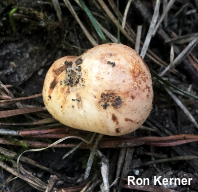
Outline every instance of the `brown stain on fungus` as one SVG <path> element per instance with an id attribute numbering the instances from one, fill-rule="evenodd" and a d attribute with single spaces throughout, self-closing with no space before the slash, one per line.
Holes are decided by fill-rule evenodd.
<path id="1" fill-rule="evenodd" d="M 125 121 L 129 121 L 132 122 L 134 121 L 128 118 L 125 118 Z"/>
<path id="2" fill-rule="evenodd" d="M 113 122 L 115 122 L 117 126 L 119 124 L 117 116 L 116 116 L 113 112 L 112 117 Z"/>
<path id="3" fill-rule="evenodd" d="M 75 62 L 76 65 L 82 64 L 83 60 L 82 58 L 78 58 Z"/>
<path id="4" fill-rule="evenodd" d="M 131 98 L 134 99 L 135 99 L 135 96 L 131 95 Z"/>
<path id="5" fill-rule="evenodd" d="M 119 128 L 117 128 L 115 129 L 116 133 L 120 133 L 121 132 Z"/>
<path id="6" fill-rule="evenodd" d="M 55 78 L 51 83 L 50 85 L 50 89 L 52 89 L 52 91 L 55 87 L 57 83 Z"/>
<path id="7" fill-rule="evenodd" d="M 53 69 L 53 74 L 54 72 L 56 76 L 60 75 L 66 68 L 66 65 L 64 65 L 62 66 L 57 69 Z"/>
<path id="8" fill-rule="evenodd" d="M 138 62 L 136 65 L 135 63 L 133 69 L 130 70 L 132 71 L 130 71 L 132 76 L 135 78 L 139 76 L 143 71 L 142 68 Z"/>
<path id="9" fill-rule="evenodd" d="M 129 123 L 129 121 L 136 124 L 140 124 L 140 121 L 130 120 L 132 119 L 126 118 L 125 117 L 125 121 L 128 121 Z"/>

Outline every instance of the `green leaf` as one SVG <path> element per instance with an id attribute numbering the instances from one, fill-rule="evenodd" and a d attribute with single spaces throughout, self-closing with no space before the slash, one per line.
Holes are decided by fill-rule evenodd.
<path id="1" fill-rule="evenodd" d="M 13 8 L 9 13 L 9 18 L 10 22 L 13 32 L 14 32 L 18 31 L 16 30 L 16 26 L 13 16 L 14 13 L 16 12 L 17 8 Z"/>
<path id="2" fill-rule="evenodd" d="M 86 13 L 94 27 L 97 33 L 102 40 L 104 44 L 105 43 L 107 42 L 107 40 L 102 31 L 97 21 L 93 16 L 89 9 L 88 8 L 85 4 L 83 0 L 79 0 L 80 3 Z"/>

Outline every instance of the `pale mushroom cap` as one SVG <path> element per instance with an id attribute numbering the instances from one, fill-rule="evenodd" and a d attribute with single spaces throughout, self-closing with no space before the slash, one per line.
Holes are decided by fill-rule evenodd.
<path id="1" fill-rule="evenodd" d="M 49 70 L 45 79 L 43 91 L 43 97 L 45 105 L 54 118 L 64 124 L 74 128 L 115 136 L 122 135 L 132 132 L 142 125 L 150 113 L 152 107 L 153 93 L 151 76 L 148 67 L 138 54 L 131 48 L 125 45 L 111 43 L 113 44 L 105 44 L 92 48 L 79 57 L 73 56 L 68 56 L 61 58 L 54 63 Z"/>

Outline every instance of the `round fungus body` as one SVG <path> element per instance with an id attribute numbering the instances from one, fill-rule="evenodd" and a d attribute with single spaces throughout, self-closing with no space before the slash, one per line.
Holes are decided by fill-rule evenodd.
<path id="1" fill-rule="evenodd" d="M 148 116 L 152 108 L 153 93 L 151 75 L 147 66 L 140 56 L 131 48 L 121 44 L 112 43 L 100 45 L 89 50 L 80 56 L 69 56 L 63 57 L 54 62 L 47 74 L 44 82 L 43 93 L 44 104 L 53 117 L 62 123 L 73 128 L 114 136 L 123 135 L 132 132 L 142 125 Z"/>

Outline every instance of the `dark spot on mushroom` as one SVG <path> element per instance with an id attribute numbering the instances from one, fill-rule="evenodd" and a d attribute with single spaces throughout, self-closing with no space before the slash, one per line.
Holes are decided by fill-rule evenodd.
<path id="1" fill-rule="evenodd" d="M 51 83 L 50 85 L 50 89 L 54 89 L 54 88 L 56 85 L 57 83 L 55 78 Z"/>
<path id="2" fill-rule="evenodd" d="M 79 79 L 82 75 L 81 71 L 81 67 L 79 68 L 80 67 L 70 66 L 72 67 L 67 67 L 66 72 L 66 74 L 64 80 L 63 79 L 64 85 L 68 85 L 73 86 L 77 84 L 78 84 L 79 80 Z"/>
<path id="3" fill-rule="evenodd" d="M 74 105 L 72 105 L 72 108 L 74 108 Z"/>
<path id="4" fill-rule="evenodd" d="M 48 98 L 51 99 L 51 96 L 49 94 Z"/>
<path id="5" fill-rule="evenodd" d="M 115 114 L 112 114 L 112 119 L 116 124 L 117 126 L 119 124 L 118 119 Z"/>
<path id="6" fill-rule="evenodd" d="M 83 60 L 82 58 L 78 58 L 75 62 L 76 65 L 82 64 Z"/>
<path id="7" fill-rule="evenodd" d="M 105 103 L 100 106 L 104 107 L 102 108 L 105 109 L 110 105 L 107 103 Z"/>
<path id="8" fill-rule="evenodd" d="M 112 53 L 110 53 L 110 56 L 112 56 Z"/>
<path id="9" fill-rule="evenodd" d="M 59 68 L 55 70 L 53 68 L 53 71 L 55 74 L 57 76 L 63 72 L 66 68 L 66 66 L 64 65 Z"/>
<path id="10" fill-rule="evenodd" d="M 107 61 L 107 64 L 112 65 L 113 68 L 115 66 L 115 62 Z"/>
<path id="11" fill-rule="evenodd" d="M 80 72 L 81 72 L 81 66 L 78 66 L 77 70 Z"/>
<path id="12" fill-rule="evenodd" d="M 60 81 L 60 85 L 62 85 L 62 81 Z"/>
<path id="13" fill-rule="evenodd" d="M 114 129 L 116 130 L 116 133 L 120 133 L 120 129 L 118 128 Z"/>
<path id="14" fill-rule="evenodd" d="M 117 109 L 119 108 L 122 103 L 122 98 L 121 100 L 120 96 L 117 96 L 114 100 L 112 104 L 113 107 Z"/>
<path id="15" fill-rule="evenodd" d="M 67 61 L 67 59 L 64 63 L 64 65 L 68 66 L 72 66 L 72 61 Z"/>
<path id="16" fill-rule="evenodd" d="M 125 118 L 125 121 L 129 121 L 133 122 L 134 121 L 128 118 Z"/>
<path id="17" fill-rule="evenodd" d="M 113 44 L 109 43 L 107 44 L 111 45 Z"/>
<path id="18" fill-rule="evenodd" d="M 117 95 L 113 92 L 107 91 L 108 92 L 103 93 L 105 92 L 101 93 L 101 98 L 99 102 L 98 100 L 98 103 L 102 103 L 103 108 L 105 109 L 110 105 L 117 109 L 119 108 L 122 103 L 122 98 L 121 100 L 120 96 L 115 96 Z"/>
<path id="19" fill-rule="evenodd" d="M 62 109 L 62 106 L 61 107 Z"/>
<path id="20" fill-rule="evenodd" d="M 131 94 L 131 98 L 134 99 L 136 97 L 132 95 Z"/>
<path id="21" fill-rule="evenodd" d="M 94 97 L 95 98 L 96 98 L 95 94 Z"/>

